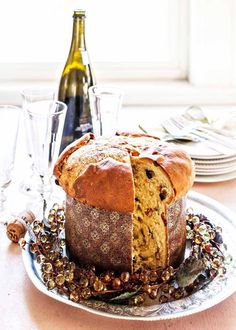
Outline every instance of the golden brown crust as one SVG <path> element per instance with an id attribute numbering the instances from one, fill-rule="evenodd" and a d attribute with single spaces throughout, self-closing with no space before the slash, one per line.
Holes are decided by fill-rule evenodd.
<path id="1" fill-rule="evenodd" d="M 65 150 L 60 156 L 54 168 L 54 173 L 59 183 L 68 195 L 78 200 L 92 205 L 96 207 L 107 208 L 111 202 L 110 209 L 125 212 L 131 212 L 134 210 L 133 203 L 133 186 L 132 171 L 130 163 L 130 154 L 133 157 L 146 158 L 154 162 L 164 170 L 168 176 L 174 189 L 175 195 L 173 199 L 177 200 L 186 194 L 192 185 L 194 177 L 193 165 L 190 157 L 178 147 L 174 145 L 160 141 L 158 137 L 154 137 L 144 134 L 116 133 L 118 135 L 110 138 L 101 138 L 95 139 L 91 133 L 84 136 L 69 146 Z M 114 188 L 113 198 L 116 193 L 118 198 L 116 204 L 111 197 Z M 118 186 L 121 191 L 118 192 Z M 107 183 L 104 182 L 108 179 Z"/>
<path id="2" fill-rule="evenodd" d="M 194 179 L 193 163 L 191 159 L 186 152 L 171 144 L 163 143 L 153 148 L 148 148 L 143 152 L 140 153 L 139 158 L 145 158 L 153 160 L 158 165 L 167 173 L 172 184 L 175 194 L 175 199 L 178 199 L 186 195 L 193 183 Z"/>
<path id="3" fill-rule="evenodd" d="M 116 135 L 119 136 L 124 136 L 131 137 L 129 136 L 136 137 L 145 137 L 154 139 L 159 140 L 160 140 L 160 138 L 156 136 L 151 135 L 142 133 L 137 133 L 121 132 L 116 132 Z"/>
<path id="4" fill-rule="evenodd" d="M 133 212 L 134 208 L 134 187 L 131 166 L 125 163 L 119 162 L 109 157 L 95 164 L 90 164 L 84 172 L 77 179 L 74 184 L 75 196 L 76 199 L 89 205 L 95 206 L 103 209 L 121 212 Z"/>
<path id="5" fill-rule="evenodd" d="M 84 136 L 70 144 L 70 145 L 66 147 L 60 155 L 54 167 L 54 171 L 53 173 L 56 178 L 60 177 L 62 169 L 62 166 L 68 157 L 75 151 L 81 147 L 85 145 L 92 139 L 94 139 L 94 134 L 92 133 L 88 133 L 84 135 Z"/>
<path id="6" fill-rule="evenodd" d="M 193 185 L 194 177 L 194 168 L 193 163 L 189 155 L 185 151 L 173 144 L 160 141 L 156 141 L 157 137 L 152 136 L 143 134 L 117 133 L 122 136 L 133 138 L 151 138 L 151 144 L 148 139 L 143 147 L 144 148 L 138 148 L 139 153 L 136 157 L 150 159 L 154 161 L 166 172 L 170 179 L 172 183 L 175 194 L 175 199 L 178 199 L 185 195 Z"/>

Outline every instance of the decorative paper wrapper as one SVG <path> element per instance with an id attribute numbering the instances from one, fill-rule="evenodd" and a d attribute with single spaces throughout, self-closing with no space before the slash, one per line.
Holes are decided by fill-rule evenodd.
<path id="1" fill-rule="evenodd" d="M 111 270 L 126 271 L 132 271 L 132 235 L 133 231 L 132 214 L 106 210 L 97 208 L 89 205 L 83 204 L 67 195 L 66 206 L 66 216 L 65 231 L 68 251 L 71 257 L 77 260 L 84 265 L 94 265 L 99 268 Z M 168 207 L 167 214 L 168 238 L 170 249 L 170 264 L 180 263 L 183 259 L 185 246 L 185 203 L 183 198 Z"/>
<path id="2" fill-rule="evenodd" d="M 167 221 L 168 231 L 169 253 L 169 263 L 174 267 L 178 267 L 180 263 L 184 260 L 185 249 L 186 245 L 186 212 L 185 214 L 186 206 L 186 198 L 181 198 L 167 208 Z"/>

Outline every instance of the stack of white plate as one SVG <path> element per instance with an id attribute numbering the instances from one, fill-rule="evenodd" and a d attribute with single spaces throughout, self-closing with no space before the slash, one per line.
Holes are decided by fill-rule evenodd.
<path id="1" fill-rule="evenodd" d="M 232 179 L 236 177 L 236 155 L 229 156 L 223 155 L 221 155 L 221 156 L 205 158 L 198 158 L 192 157 L 195 163 L 196 179 L 195 181 L 200 182 L 223 181 Z"/>
<path id="2" fill-rule="evenodd" d="M 192 142 L 180 144 L 190 155 L 195 164 L 195 169 L 196 175 L 195 182 L 217 182 L 229 180 L 236 178 L 236 151 L 218 144 L 214 146 L 215 145 L 203 141 L 203 142 L 194 143 Z"/>

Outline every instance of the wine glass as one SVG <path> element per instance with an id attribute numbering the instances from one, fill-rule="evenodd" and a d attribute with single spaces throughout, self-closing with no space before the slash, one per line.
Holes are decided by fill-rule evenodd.
<path id="1" fill-rule="evenodd" d="M 32 142 L 29 136 L 29 132 L 28 121 L 24 119 L 25 139 L 26 147 L 26 151 L 29 157 L 30 163 L 30 167 L 31 173 L 25 178 L 23 180 L 20 184 L 20 191 L 26 194 L 34 195 L 37 189 L 36 188 L 39 183 L 39 179 L 35 176 L 34 165 L 32 157 Z M 51 101 L 55 100 L 55 91 L 51 89 L 39 88 L 33 89 L 29 88 L 25 89 L 21 92 L 22 100 L 22 107 L 24 111 L 24 117 L 28 116 L 27 115 L 27 108 L 30 108 L 31 104 L 36 102 L 45 101 Z"/>
<path id="2" fill-rule="evenodd" d="M 115 134 L 117 127 L 118 112 L 119 112 L 121 106 L 123 93 L 120 88 L 111 86 L 96 85 L 89 88 L 89 95 L 91 111 L 93 127 L 94 134 L 97 136 L 107 136 Z"/>
<path id="3" fill-rule="evenodd" d="M 51 178 L 53 174 L 53 168 L 59 153 L 60 146 L 64 124 L 67 107 L 63 102 L 43 100 L 45 101 L 32 102 L 26 109 L 27 113 L 26 119 L 29 130 L 29 138 L 31 139 L 32 155 L 34 166 L 34 170 L 40 179 L 40 183 L 37 188 L 43 209 L 42 215 L 43 221 L 47 224 L 45 217 L 46 207 L 50 204 L 51 192 Z"/>
<path id="4" fill-rule="evenodd" d="M 12 175 L 14 164 L 18 131 L 21 113 L 22 113 L 21 109 L 18 107 L 10 105 L 0 105 L 0 211 L 3 212 L 4 208 L 4 203 L 6 199 L 4 191 L 9 185 L 12 179 Z"/>

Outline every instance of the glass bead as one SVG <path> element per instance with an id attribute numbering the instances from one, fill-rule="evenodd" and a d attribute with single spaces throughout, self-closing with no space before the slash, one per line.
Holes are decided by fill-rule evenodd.
<path id="1" fill-rule="evenodd" d="M 218 255 L 218 250 L 214 247 L 213 247 L 210 253 L 213 257 L 217 257 Z"/>
<path id="2" fill-rule="evenodd" d="M 114 278 L 112 282 L 112 287 L 115 289 L 119 289 L 121 286 L 121 280 L 118 278 Z"/>
<path id="3" fill-rule="evenodd" d="M 56 284 L 60 286 L 64 284 L 65 280 L 65 278 L 63 274 L 58 274 L 55 279 Z"/>
<path id="4" fill-rule="evenodd" d="M 58 228 L 60 229 L 58 230 L 62 230 L 61 231 L 65 229 L 65 224 L 63 223 L 59 223 Z"/>
<path id="5" fill-rule="evenodd" d="M 47 241 L 47 236 L 46 235 L 42 235 L 40 238 L 40 240 L 42 243 L 46 243 Z"/>
<path id="6" fill-rule="evenodd" d="M 65 219 L 64 215 L 57 215 L 56 220 L 60 223 L 64 221 Z"/>
<path id="7" fill-rule="evenodd" d="M 158 293 L 157 289 L 152 289 L 150 293 L 149 292 L 149 297 L 152 299 L 156 299 L 157 297 L 157 293 Z"/>
<path id="8" fill-rule="evenodd" d="M 152 290 L 151 285 L 147 284 L 146 283 L 143 287 L 143 291 L 149 294 L 150 294 Z"/>
<path id="9" fill-rule="evenodd" d="M 50 290 L 54 289 L 56 285 L 55 281 L 53 279 L 49 279 L 46 284 L 47 288 Z"/>
<path id="10" fill-rule="evenodd" d="M 171 277 L 172 276 L 173 276 L 175 272 L 173 267 L 171 266 L 170 265 L 167 269 Z"/>
<path id="11" fill-rule="evenodd" d="M 85 288 L 81 291 L 81 295 L 83 299 L 89 299 L 90 298 L 92 294 L 90 289 L 89 288 Z"/>
<path id="12" fill-rule="evenodd" d="M 186 225 L 186 229 L 187 233 L 191 231 L 191 227 L 188 225 Z"/>
<path id="13" fill-rule="evenodd" d="M 73 281 L 74 277 L 74 273 L 68 270 L 65 272 L 65 279 L 68 283 L 69 282 Z"/>
<path id="14" fill-rule="evenodd" d="M 149 275 L 149 279 L 152 283 L 153 282 L 157 281 L 158 277 L 158 275 L 156 271 L 152 270 Z"/>
<path id="15" fill-rule="evenodd" d="M 50 280 L 53 276 L 52 273 L 47 273 L 43 274 L 43 278 L 42 276 L 44 282 L 47 283 L 45 282 L 49 281 L 49 278 Z"/>
<path id="16" fill-rule="evenodd" d="M 120 276 L 121 281 L 125 283 L 129 281 L 130 277 L 130 273 L 128 272 L 122 272 Z"/>
<path id="17" fill-rule="evenodd" d="M 205 242 L 209 242 L 211 238 L 209 233 L 207 232 L 204 233 L 206 234 L 202 234 L 202 237 Z"/>
<path id="18" fill-rule="evenodd" d="M 170 274 L 167 270 L 165 270 L 162 272 L 161 279 L 164 281 L 168 281 L 169 280 L 171 275 Z"/>
<path id="19" fill-rule="evenodd" d="M 52 250 L 48 253 L 48 258 L 53 261 L 58 257 L 58 253 L 56 251 Z"/>
<path id="20" fill-rule="evenodd" d="M 107 283 L 111 282 L 111 276 L 109 274 L 105 274 L 103 280 L 106 284 Z"/>
<path id="21" fill-rule="evenodd" d="M 51 232 L 56 232 L 58 228 L 57 225 L 57 224 L 52 223 L 50 228 Z"/>
<path id="22" fill-rule="evenodd" d="M 149 278 L 147 274 L 143 272 L 141 272 L 139 278 L 143 283 L 148 283 L 149 282 Z"/>
<path id="23" fill-rule="evenodd" d="M 57 261 L 56 259 L 54 263 L 55 267 L 60 268 L 63 266 L 63 261 L 61 259 L 57 259 Z"/>
<path id="24" fill-rule="evenodd" d="M 39 263 L 39 264 L 44 262 L 45 260 L 45 256 L 43 255 L 38 255 L 36 258 L 36 262 Z"/>
<path id="25" fill-rule="evenodd" d="M 144 300 L 144 297 L 142 295 L 139 295 L 135 296 L 135 297 L 131 299 L 131 304 L 136 305 L 134 306 L 138 306 L 142 304 L 143 304 Z"/>
<path id="26" fill-rule="evenodd" d="M 191 232 L 187 232 L 186 235 L 186 239 L 188 240 L 192 240 L 194 236 L 193 231 L 189 231 Z"/>
<path id="27" fill-rule="evenodd" d="M 31 243 L 30 246 L 30 251 L 33 253 L 37 252 L 38 248 L 37 244 L 35 243 Z"/>
<path id="28" fill-rule="evenodd" d="M 200 245 L 202 243 L 202 239 L 200 235 L 196 235 L 194 239 L 194 241 L 195 243 Z"/>
<path id="29" fill-rule="evenodd" d="M 176 290 L 176 288 L 172 286 L 169 286 L 169 294 L 172 295 L 173 295 Z"/>
<path id="30" fill-rule="evenodd" d="M 45 273 L 51 273 L 53 271 L 53 267 L 51 263 L 43 263 L 42 266 L 42 271 Z"/>
<path id="31" fill-rule="evenodd" d="M 198 227 L 198 232 L 203 235 L 206 234 L 207 230 L 207 228 L 205 224 L 200 224 L 199 229 Z"/>
<path id="32" fill-rule="evenodd" d="M 94 290 L 97 292 L 99 292 L 103 290 L 104 289 L 104 285 L 102 281 L 100 280 L 96 280 L 93 285 Z"/>
<path id="33" fill-rule="evenodd" d="M 41 231 L 41 227 L 38 223 L 37 225 L 34 225 L 33 227 L 33 231 L 36 235 L 37 234 Z"/>
<path id="34" fill-rule="evenodd" d="M 177 288 L 173 294 L 174 298 L 178 300 L 179 299 L 183 298 L 184 294 L 184 289 L 180 288 L 178 288 L 178 290 Z"/>
<path id="35" fill-rule="evenodd" d="M 78 302 L 79 300 L 79 293 L 78 295 L 77 291 L 72 291 L 70 294 L 69 299 L 70 297 L 70 300 L 74 302 Z"/>
<path id="36" fill-rule="evenodd" d="M 218 269 L 221 265 L 222 264 L 220 260 L 218 258 L 214 258 L 212 262 L 212 266 L 213 268 Z"/>
<path id="37" fill-rule="evenodd" d="M 48 222 L 50 223 L 54 223 L 53 222 L 55 218 L 55 215 L 53 214 L 49 214 L 48 218 Z"/>
<path id="38" fill-rule="evenodd" d="M 204 244 L 204 250 L 208 253 L 210 253 L 212 250 L 212 244 L 211 243 L 208 243 Z"/>
<path id="39" fill-rule="evenodd" d="M 198 216 L 193 216 L 192 218 L 192 222 L 193 224 L 197 224 L 201 221 L 200 220 Z"/>
<path id="40" fill-rule="evenodd" d="M 87 277 L 84 275 L 82 275 L 79 281 L 79 285 L 84 288 L 88 286 L 89 285 L 89 281 Z"/>

